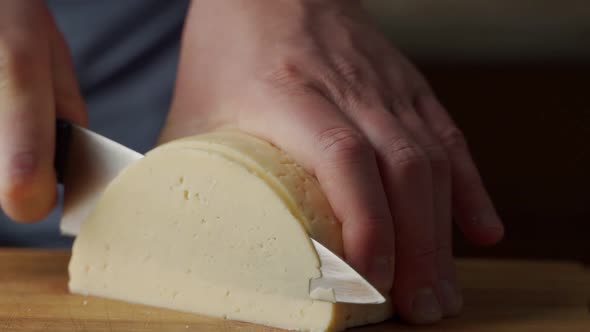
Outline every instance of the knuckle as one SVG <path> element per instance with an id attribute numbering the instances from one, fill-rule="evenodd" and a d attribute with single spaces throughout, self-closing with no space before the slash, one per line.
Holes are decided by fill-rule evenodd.
<path id="1" fill-rule="evenodd" d="M 398 138 L 391 141 L 386 148 L 386 155 L 393 160 L 394 164 L 398 166 L 403 166 L 411 168 L 418 167 L 428 166 L 430 161 L 428 156 L 422 148 L 404 138 Z"/>
<path id="2" fill-rule="evenodd" d="M 11 42 L 9 38 L 4 38 L 0 35 L 0 89 L 5 91 L 6 93 L 11 91 L 14 92 L 19 91 L 26 83 L 26 77 L 32 76 L 30 72 L 35 60 L 35 54 L 27 47 L 15 42 Z"/>
<path id="3" fill-rule="evenodd" d="M 261 82 L 290 95 L 304 95 L 311 92 L 311 93 L 323 95 L 324 93 L 319 85 L 311 78 L 307 75 L 303 67 L 295 60 L 286 58 L 279 61 L 268 69 L 262 70 L 258 76 Z"/>
<path id="4" fill-rule="evenodd" d="M 333 58 L 333 64 L 336 70 L 339 75 L 348 85 L 352 87 L 356 87 L 360 86 L 360 82 L 362 82 L 364 78 L 363 74 L 364 72 L 358 65 L 342 57 L 338 56 Z"/>
<path id="5" fill-rule="evenodd" d="M 23 150 L 13 155 L 10 159 L 6 171 L 9 179 L 5 184 L 5 189 L 4 194 L 11 197 L 13 196 L 17 197 L 26 192 L 31 188 L 34 183 L 34 178 L 37 172 L 38 166 L 38 160 L 34 152 L 30 150 Z"/>
<path id="6" fill-rule="evenodd" d="M 439 135 L 440 140 L 443 146 L 450 151 L 454 151 L 467 149 L 467 142 L 465 137 L 462 131 L 454 126 L 448 128 L 441 131 Z"/>
<path id="7" fill-rule="evenodd" d="M 350 161 L 361 156 L 363 156 L 370 151 L 370 146 L 366 139 L 357 131 L 351 128 L 345 127 L 337 127 L 322 131 L 318 136 L 316 140 L 320 153 L 330 159 L 335 159 L 341 161 Z"/>
<path id="8" fill-rule="evenodd" d="M 437 169 L 446 171 L 450 169 L 450 161 L 447 154 L 446 150 L 441 146 L 437 144 L 432 144 L 434 145 L 427 146 L 423 148 L 428 156 L 430 163 L 432 167 Z"/>
<path id="9" fill-rule="evenodd" d="M 365 101 L 370 99 L 375 93 L 369 88 L 370 84 L 367 84 L 366 70 L 363 69 L 361 65 L 339 56 L 335 56 L 332 60 L 332 69 L 326 72 L 331 73 L 325 81 L 328 89 L 333 97 L 340 105 L 347 105 L 349 109 L 355 109 Z"/>
<path id="10" fill-rule="evenodd" d="M 262 80 L 280 86 L 291 86 L 295 84 L 299 84 L 305 82 L 305 81 L 302 69 L 297 63 L 296 61 L 289 59 L 282 59 L 268 69 L 262 71 L 260 75 L 261 75 Z"/>

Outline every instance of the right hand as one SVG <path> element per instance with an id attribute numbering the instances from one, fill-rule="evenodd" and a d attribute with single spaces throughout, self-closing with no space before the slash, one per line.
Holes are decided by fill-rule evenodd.
<path id="1" fill-rule="evenodd" d="M 80 92 L 67 46 L 43 0 L 28 0 L 26 1 L 0 1 L 0 206 L 8 216 L 17 221 L 28 222 L 40 220 L 49 214 L 56 203 L 57 191 L 54 167 L 55 121 L 58 116 L 84 126 L 87 121 L 86 108 Z"/>

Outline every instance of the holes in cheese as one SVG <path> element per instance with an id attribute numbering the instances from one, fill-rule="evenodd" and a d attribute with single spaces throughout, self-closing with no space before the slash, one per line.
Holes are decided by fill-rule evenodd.
<path id="1" fill-rule="evenodd" d="M 266 142 L 239 132 L 224 131 L 187 138 L 158 147 L 124 171 L 109 185 L 75 240 L 70 267 L 70 291 L 75 292 L 290 329 L 308 331 L 340 330 L 351 326 L 384 320 L 391 315 L 390 304 L 376 305 L 358 305 L 336 304 L 311 299 L 309 295 L 309 280 L 320 277 L 320 260 L 310 240 L 310 235 L 337 254 L 342 255 L 341 228 L 316 180 L 279 150 Z"/>

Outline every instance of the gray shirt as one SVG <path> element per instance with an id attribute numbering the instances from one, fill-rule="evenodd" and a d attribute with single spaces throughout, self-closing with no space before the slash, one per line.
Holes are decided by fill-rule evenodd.
<path id="1" fill-rule="evenodd" d="M 148 150 L 154 145 L 168 110 L 174 85 L 181 34 L 189 0 L 164 1 L 160 0 L 46 0 L 70 47 L 81 89 L 89 110 L 91 128 L 106 136 L 142 153 Z M 0 246 L 66 247 L 71 245 L 71 239 L 59 235 L 58 224 L 60 211 L 58 207 L 47 220 L 31 225 L 15 224 L 0 212 Z"/>

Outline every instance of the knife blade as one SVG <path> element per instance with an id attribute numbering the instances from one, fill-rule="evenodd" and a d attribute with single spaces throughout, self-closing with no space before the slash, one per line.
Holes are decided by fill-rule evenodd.
<path id="1" fill-rule="evenodd" d="M 57 124 L 56 131 L 56 170 L 60 181 L 64 186 L 64 195 L 63 210 L 60 225 L 60 229 L 63 234 L 73 236 L 77 235 L 83 222 L 91 212 L 102 192 L 107 186 L 125 167 L 143 157 L 143 155 L 107 138 L 89 130 L 60 120 Z"/>
<path id="2" fill-rule="evenodd" d="M 76 236 L 79 232 L 82 224 L 92 210 L 101 194 L 107 186 L 124 168 L 143 157 L 143 155 L 92 131 L 64 121 L 59 120 L 56 127 L 56 157 L 55 162 L 58 178 L 64 186 L 64 202 L 60 230 L 65 235 Z M 385 298 L 365 279 L 342 259 L 318 242 L 311 238 L 319 258 L 321 277 L 310 280 L 310 297 L 315 299 L 334 302 L 366 304 L 376 304 L 385 302 Z"/>

